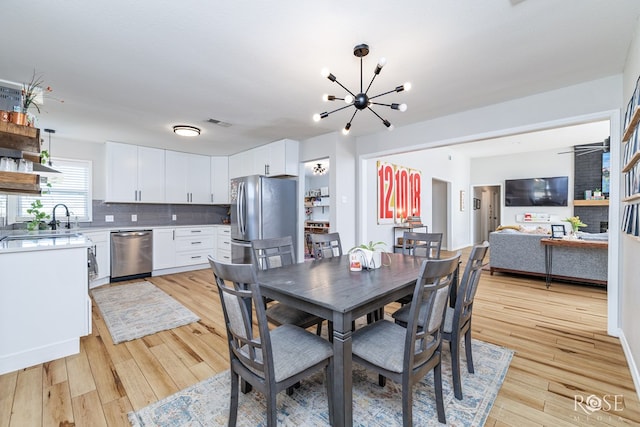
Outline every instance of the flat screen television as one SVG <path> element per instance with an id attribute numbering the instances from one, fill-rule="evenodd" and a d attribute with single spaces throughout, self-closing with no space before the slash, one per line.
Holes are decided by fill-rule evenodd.
<path id="1" fill-rule="evenodd" d="M 524 179 L 505 180 L 505 206 L 568 206 L 568 175 L 561 177 L 533 178 Z"/>

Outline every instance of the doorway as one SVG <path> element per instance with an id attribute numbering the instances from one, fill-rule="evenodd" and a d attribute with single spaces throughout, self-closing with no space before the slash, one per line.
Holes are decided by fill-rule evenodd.
<path id="1" fill-rule="evenodd" d="M 330 158 L 325 158 L 307 162 L 303 165 L 305 170 L 304 183 L 304 256 L 306 260 L 312 258 L 311 243 L 310 234 L 317 234 L 328 233 L 330 229 L 331 196 L 329 191 L 330 181 Z"/>
<path id="2" fill-rule="evenodd" d="M 432 220 L 430 232 L 438 233 L 442 233 L 442 249 L 447 250 L 451 246 L 449 228 L 449 189 L 450 183 L 448 182 L 432 178 Z"/>
<path id="3" fill-rule="evenodd" d="M 485 240 L 489 241 L 489 234 L 497 229 L 499 225 L 501 216 L 501 185 L 494 185 L 492 186 L 473 186 L 473 212 L 472 216 L 473 224 L 473 236 L 474 244 L 479 244 Z"/>

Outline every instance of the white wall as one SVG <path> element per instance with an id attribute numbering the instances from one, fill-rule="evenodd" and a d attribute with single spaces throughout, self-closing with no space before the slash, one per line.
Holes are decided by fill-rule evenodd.
<path id="1" fill-rule="evenodd" d="M 638 283 L 640 279 L 640 264 L 638 260 L 640 256 L 640 242 L 636 239 L 628 236 L 620 232 L 621 263 L 621 276 L 619 292 L 621 304 L 620 311 L 621 337 L 635 384 L 637 392 L 640 396 L 640 373 L 638 369 L 638 363 L 640 359 L 640 328 L 638 328 L 638 318 L 636 314 L 640 305 L 640 287 Z M 624 96 L 622 105 L 623 111 L 634 90 L 637 80 L 640 75 L 640 21 L 639 21 L 629 52 L 624 71 L 624 77 L 623 90 Z"/>
<path id="2" fill-rule="evenodd" d="M 509 155 L 478 158 L 471 159 L 471 186 L 500 185 L 502 194 L 500 225 L 516 224 L 516 215 L 526 212 L 545 213 L 551 214 L 554 222 L 573 215 L 574 162 L 572 154 L 558 154 L 558 152 L 567 151 L 569 147 L 565 149 L 557 149 L 549 151 L 531 152 Z M 504 179 L 514 179 L 544 177 L 566 176 L 569 175 L 569 206 L 565 207 L 504 207 Z"/>
<path id="3" fill-rule="evenodd" d="M 393 243 L 393 233 L 391 224 L 377 225 L 377 161 L 379 160 L 406 167 L 420 170 L 422 174 L 421 213 L 422 222 L 429 227 L 429 231 L 434 231 L 432 220 L 432 179 L 450 182 L 452 194 L 450 198 L 452 206 L 449 207 L 452 235 L 450 236 L 451 246 L 450 250 L 455 250 L 469 245 L 470 234 L 469 207 L 469 184 L 470 163 L 467 157 L 460 155 L 453 155 L 447 147 L 402 154 L 376 157 L 365 161 L 364 183 L 358 187 L 364 191 L 361 198 L 362 202 L 363 234 L 358 238 L 360 242 L 371 241 L 385 241 L 390 249 Z M 465 190 L 467 195 L 466 208 L 464 212 L 459 211 L 459 190 Z"/>

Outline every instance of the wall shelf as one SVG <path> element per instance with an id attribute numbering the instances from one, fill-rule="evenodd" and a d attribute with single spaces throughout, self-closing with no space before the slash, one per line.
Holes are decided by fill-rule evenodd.
<path id="1" fill-rule="evenodd" d="M 629 140 L 636 128 L 640 120 L 640 106 L 636 106 L 634 111 L 628 124 L 623 135 L 622 140 L 624 142 Z"/>
<path id="2" fill-rule="evenodd" d="M 39 164 L 40 142 L 39 138 L 40 130 L 36 128 L 18 125 L 8 122 L 0 122 L 0 147 L 13 150 L 19 151 L 23 157 Z M 0 193 L 34 194 L 41 195 L 40 182 L 40 178 L 38 174 L 3 171 L 0 174 Z M 32 153 L 25 155 L 25 152 Z"/>
<path id="3" fill-rule="evenodd" d="M 607 199 L 596 199 L 592 200 L 574 200 L 573 204 L 575 205 L 573 206 L 609 206 L 609 200 Z"/>
<path id="4" fill-rule="evenodd" d="M 635 153 L 622 169 L 622 173 L 625 173 L 630 171 L 640 159 L 640 151 Z"/>

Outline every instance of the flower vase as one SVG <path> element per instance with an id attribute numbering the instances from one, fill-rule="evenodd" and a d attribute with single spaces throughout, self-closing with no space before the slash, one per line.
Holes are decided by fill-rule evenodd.
<path id="1" fill-rule="evenodd" d="M 27 117 L 26 113 L 22 112 L 17 112 L 13 111 L 15 112 L 10 112 L 10 122 L 15 123 L 13 124 L 25 126 L 27 125 Z"/>

